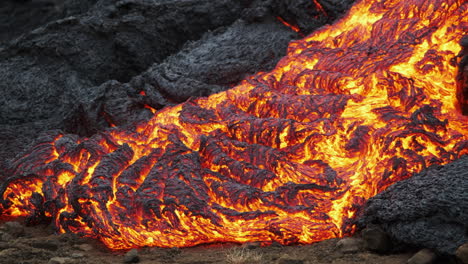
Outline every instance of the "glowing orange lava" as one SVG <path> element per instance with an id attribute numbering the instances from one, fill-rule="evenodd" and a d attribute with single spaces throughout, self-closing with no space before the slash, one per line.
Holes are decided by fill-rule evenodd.
<path id="1" fill-rule="evenodd" d="M 463 0 L 364 0 L 358 2 L 343 19 L 314 33 L 302 40 L 291 43 L 287 54 L 272 72 L 257 74 L 231 90 L 158 111 L 148 123 L 140 124 L 133 130 L 113 129 L 89 138 L 58 134 L 45 137 L 22 157 L 12 162 L 10 175 L 2 187 L 3 200 L 0 210 L 3 217 L 28 217 L 30 221 L 53 220 L 60 232 L 72 232 L 99 239 L 111 249 L 118 249 L 147 246 L 178 247 L 214 242 L 276 241 L 283 244 L 308 243 L 351 234 L 353 230 L 352 220 L 365 201 L 395 182 L 406 178 L 433 164 L 445 164 L 467 153 L 468 121 L 456 108 L 456 56 L 460 49 L 458 42 L 468 30 L 468 3 Z"/>

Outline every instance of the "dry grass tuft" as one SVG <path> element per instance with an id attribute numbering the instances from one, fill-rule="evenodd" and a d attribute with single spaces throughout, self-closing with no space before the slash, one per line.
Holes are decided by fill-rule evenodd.
<path id="1" fill-rule="evenodd" d="M 265 263 L 263 257 L 263 253 L 257 251 L 244 248 L 233 248 L 226 252 L 226 259 L 227 263 L 232 264 L 260 264 Z"/>

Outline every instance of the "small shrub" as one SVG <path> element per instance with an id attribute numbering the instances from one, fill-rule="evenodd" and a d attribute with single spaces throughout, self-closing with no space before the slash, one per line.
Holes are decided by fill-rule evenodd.
<path id="1" fill-rule="evenodd" d="M 226 259 L 227 263 L 232 264 L 259 264 L 264 263 L 263 258 L 263 253 L 257 251 L 244 248 L 231 248 L 226 254 Z"/>

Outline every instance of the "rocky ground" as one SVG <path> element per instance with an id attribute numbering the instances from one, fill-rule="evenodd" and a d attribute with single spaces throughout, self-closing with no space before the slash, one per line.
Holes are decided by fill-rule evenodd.
<path id="1" fill-rule="evenodd" d="M 340 247 L 337 239 L 329 240 L 311 245 L 301 246 L 289 246 L 273 245 L 261 248 L 256 242 L 244 245 L 226 244 L 221 244 L 182 249 L 176 248 L 167 249 L 155 248 L 146 248 L 124 252 L 112 252 L 93 240 L 81 238 L 74 235 L 64 234 L 58 235 L 52 234 L 49 227 L 37 228 L 26 228 L 17 223 L 8 223 L 2 226 L 2 242 L 0 242 L 0 263 L 107 263 L 111 264 L 118 263 L 182 263 L 186 264 L 205 263 L 313 263 L 386 263 L 390 264 L 405 263 L 411 257 L 411 253 L 388 255 L 380 255 L 363 249 L 359 243 L 346 243 Z"/>
<path id="2" fill-rule="evenodd" d="M 284 246 L 277 244 L 262 246 L 258 243 L 250 243 L 242 245 L 230 244 L 201 245 L 193 248 L 146 248 L 112 252 L 94 240 L 83 238 L 70 234 L 54 234 L 51 228 L 47 226 L 35 227 L 26 227 L 16 222 L 7 222 L 0 227 L 0 263 L 37 264 L 92 264 L 97 263 L 106 264 L 127 263 L 158 264 L 207 264 L 211 263 L 254 264 L 272 263 L 283 264 L 381 264 L 450 264 L 465 263 L 461 259 L 467 260 L 468 254 L 468 243 L 461 247 L 457 253 L 460 258 L 438 256 L 426 249 L 420 251 L 408 248 L 404 251 L 389 254 L 384 251 L 391 251 L 385 237 L 374 230 L 352 238 L 334 239 L 324 241 L 310 245 Z"/>

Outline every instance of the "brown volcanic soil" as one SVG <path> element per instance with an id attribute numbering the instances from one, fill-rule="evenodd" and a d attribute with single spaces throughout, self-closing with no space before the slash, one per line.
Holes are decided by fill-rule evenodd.
<path id="1" fill-rule="evenodd" d="M 331 263 L 340 264 L 356 263 L 365 264 L 402 264 L 407 262 L 414 252 L 389 255 L 381 255 L 364 250 L 354 253 L 341 253 L 336 247 L 337 239 L 332 239 L 310 245 L 298 246 L 287 246 L 275 245 L 264 247 L 259 247 L 255 244 L 245 245 L 227 244 L 205 245 L 189 248 L 173 248 L 169 249 L 155 248 L 144 248 L 138 250 L 139 263 L 146 264 L 191 264 L 214 263 L 235 263 L 239 264 L 282 263 L 327 264 Z M 55 235 L 48 226 L 26 227 L 24 234 L 18 238 L 14 238 L 7 233 L 0 233 L 0 263 L 21 263 L 25 264 L 56 263 L 72 264 L 85 263 L 96 263 L 105 264 L 126 263 L 125 251 L 115 252 L 110 251 L 101 244 L 91 239 L 80 238 L 75 235 L 67 234 Z M 65 262 L 53 262 L 60 260 Z"/>

